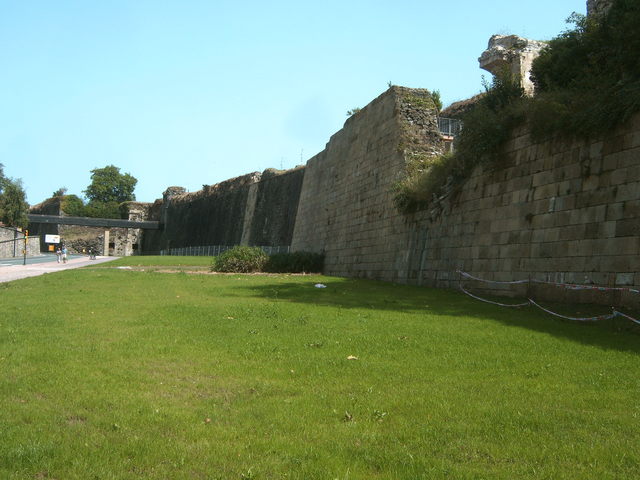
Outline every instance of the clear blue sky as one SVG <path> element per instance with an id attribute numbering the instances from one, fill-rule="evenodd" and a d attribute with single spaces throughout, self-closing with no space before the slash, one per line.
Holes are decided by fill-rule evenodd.
<path id="1" fill-rule="evenodd" d="M 348 109 L 364 106 L 387 89 L 387 83 L 440 90 L 445 105 L 480 92 L 483 73 L 476 62 L 492 33 L 515 34 L 535 39 L 550 39 L 567 28 L 565 20 L 572 12 L 585 13 L 586 0 L 477 1 L 385 0 L 327 0 L 323 2 L 246 0 L 76 0 L 0 0 L 0 160 L 7 176 L 22 179 L 30 204 L 40 203 L 61 186 L 80 196 L 90 181 L 90 170 L 114 164 L 139 179 L 135 194 L 140 201 L 154 201 L 168 186 L 177 185 L 192 191 L 239 175 L 268 168 L 292 168 L 322 150 L 332 134 L 342 128 Z"/>

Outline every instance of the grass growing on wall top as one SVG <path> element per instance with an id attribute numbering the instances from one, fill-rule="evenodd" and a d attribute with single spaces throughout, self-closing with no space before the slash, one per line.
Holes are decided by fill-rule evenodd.
<path id="1" fill-rule="evenodd" d="M 103 267 L 70 271 L 0 285 L 3 314 L 0 324 L 0 477 L 10 479 L 55 478 L 243 479 L 321 479 L 570 478 L 583 479 L 632 478 L 640 466 L 640 455 L 632 446 L 640 442 L 636 368 L 640 350 L 636 336 L 559 322 L 534 311 L 507 311 L 473 301 L 454 292 L 318 276 L 186 275 Z"/>

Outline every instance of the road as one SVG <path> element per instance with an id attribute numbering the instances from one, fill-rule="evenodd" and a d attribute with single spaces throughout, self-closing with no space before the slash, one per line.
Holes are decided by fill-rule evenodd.
<path id="1" fill-rule="evenodd" d="M 23 258 L 0 259 L 0 283 L 41 275 L 47 273 L 54 273 L 60 271 L 82 267 L 110 261 L 117 259 L 119 257 L 98 257 L 94 260 L 90 260 L 88 256 L 84 255 L 70 255 L 69 259 L 67 263 L 57 263 L 56 255 L 52 254 L 45 254 L 41 256 L 31 257 L 27 257 L 27 264 L 23 266 Z"/>

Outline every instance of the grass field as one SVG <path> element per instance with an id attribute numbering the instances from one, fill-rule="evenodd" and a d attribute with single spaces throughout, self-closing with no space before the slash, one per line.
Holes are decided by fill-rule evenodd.
<path id="1" fill-rule="evenodd" d="M 474 301 L 456 292 L 319 276 L 206 275 L 207 259 L 134 257 L 95 267 L 0 284 L 0 479 L 407 479 L 637 479 L 640 471 L 640 336 L 606 327 L 567 324 L 535 310 L 508 311 Z"/>

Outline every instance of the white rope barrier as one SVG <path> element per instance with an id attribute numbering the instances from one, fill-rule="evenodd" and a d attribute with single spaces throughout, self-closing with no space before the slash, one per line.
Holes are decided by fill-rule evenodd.
<path id="1" fill-rule="evenodd" d="M 482 298 L 471 293 L 466 290 L 461 286 L 460 285 L 460 289 L 467 295 L 477 300 L 487 303 L 499 306 L 506 307 L 514 307 L 512 308 L 520 307 L 529 306 L 529 302 L 518 304 L 504 304 L 496 302 L 486 299 Z"/>
<path id="2" fill-rule="evenodd" d="M 587 322 L 593 322 L 612 319 L 618 316 L 623 317 L 635 323 L 640 325 L 640 321 L 630 316 L 612 308 L 612 313 L 608 314 L 590 317 L 570 317 L 550 310 L 540 305 L 529 297 L 527 303 L 511 304 L 505 304 L 493 301 L 474 295 L 462 286 L 462 278 L 478 281 L 491 284 L 521 284 L 529 282 L 529 280 L 520 280 L 508 282 L 487 280 L 475 277 L 458 269 L 460 276 L 459 287 L 462 292 L 474 299 L 497 306 L 514 308 L 532 305 L 549 314 L 556 317 L 572 321 Z M 544 283 L 557 286 L 574 287 L 583 287 L 586 289 L 596 289 L 602 291 L 612 290 L 615 291 L 629 291 L 633 293 L 638 293 L 639 291 L 634 289 L 610 287 L 582 286 L 581 285 L 557 283 L 533 280 L 530 282 L 540 283 Z M 578 290 L 583 288 L 571 288 Z"/>
<path id="3" fill-rule="evenodd" d="M 467 273 L 460 270 L 458 270 L 458 274 L 459 273 L 463 276 L 469 279 L 478 281 L 486 283 L 499 284 L 524 284 L 529 282 L 529 280 L 504 281 L 498 281 L 482 279 L 477 277 L 475 277 Z"/>
<path id="4" fill-rule="evenodd" d="M 602 320 L 606 320 L 614 318 L 616 316 L 615 312 L 610 314 L 591 317 L 571 317 L 560 314 L 547 309 L 538 304 L 533 300 L 529 298 L 529 302 L 540 309 L 549 314 L 557 317 L 573 321 L 589 322 L 593 322 Z"/>
<path id="5" fill-rule="evenodd" d="M 620 316 L 626 318 L 631 321 L 637 324 L 640 324 L 640 321 L 630 316 L 616 310 L 614 310 L 614 314 L 617 316 Z"/>
<path id="6" fill-rule="evenodd" d="M 519 284 L 534 283 L 545 284 L 562 287 L 574 290 L 587 290 L 610 291 L 624 291 L 637 294 L 640 294 L 640 290 L 626 287 L 606 287 L 600 286 L 579 284 L 555 282 L 534 279 L 528 280 L 502 281 L 489 280 L 473 276 L 466 272 L 460 270 L 456 271 L 461 275 L 471 280 L 494 284 Z"/>

